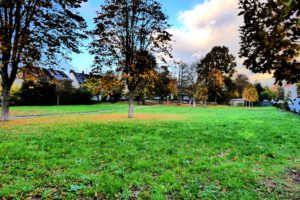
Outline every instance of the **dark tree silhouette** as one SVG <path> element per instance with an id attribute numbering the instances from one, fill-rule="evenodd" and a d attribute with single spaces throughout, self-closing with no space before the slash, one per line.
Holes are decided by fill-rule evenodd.
<path id="1" fill-rule="evenodd" d="M 84 19 L 76 13 L 76 9 L 80 7 L 80 4 L 87 0 L 5 0 L 0 1 L 0 70 L 2 81 L 2 120 L 8 120 L 9 112 L 10 89 L 16 77 L 17 72 L 20 67 L 36 65 L 38 61 L 44 65 L 53 66 L 56 62 L 58 58 L 67 58 L 70 51 L 78 53 L 80 52 L 78 47 L 80 43 L 80 39 L 87 38 L 83 32 L 86 27 Z"/>
<path id="2" fill-rule="evenodd" d="M 220 91 L 224 85 L 224 81 L 225 77 L 230 77 L 234 74 L 236 65 L 235 58 L 232 54 L 229 53 L 229 51 L 228 47 L 222 46 L 216 46 L 199 62 L 197 70 L 199 79 L 201 80 L 202 84 L 206 86 L 209 92 L 209 94 L 214 96 L 215 102 L 216 103 L 218 95 L 220 94 Z"/>
<path id="3" fill-rule="evenodd" d="M 167 17 L 162 11 L 161 4 L 154 0 L 106 0 L 100 11 L 97 12 L 97 16 L 94 20 L 96 25 L 95 31 L 92 31 L 93 41 L 90 45 L 91 50 L 90 51 L 95 57 L 94 65 L 95 69 L 100 71 L 103 67 L 112 66 L 116 66 L 116 71 L 120 73 L 126 82 L 129 93 L 129 108 L 128 117 L 133 118 L 133 103 L 134 93 L 139 83 L 138 78 L 144 74 L 141 73 L 147 71 L 147 65 L 143 65 L 145 69 L 141 70 L 138 65 L 136 65 L 138 55 L 142 52 L 147 52 L 152 55 L 163 54 L 170 56 L 170 48 L 171 35 L 166 31 L 170 26 L 167 21 Z"/>
<path id="4" fill-rule="evenodd" d="M 236 90 L 238 93 L 238 97 L 242 97 L 242 94 L 246 86 L 250 84 L 249 77 L 245 74 L 237 74 L 237 75 L 234 81 L 236 86 Z"/>
<path id="5" fill-rule="evenodd" d="M 255 0 L 240 0 L 239 6 L 240 10 L 240 15 L 244 16 L 244 25 L 240 28 L 241 38 L 241 42 L 240 57 L 246 58 L 244 65 L 255 73 L 274 73 L 274 77 L 279 84 L 285 79 L 288 83 L 294 83 L 300 80 L 300 60 L 299 56 L 300 50 L 300 21 L 299 17 L 300 13 L 300 1 L 296 0 L 268 0 L 264 2 Z"/>

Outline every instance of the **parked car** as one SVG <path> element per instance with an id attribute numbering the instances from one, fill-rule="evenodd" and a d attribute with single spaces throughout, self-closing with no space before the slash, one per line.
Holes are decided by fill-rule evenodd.
<path id="1" fill-rule="evenodd" d="M 291 112 L 295 112 L 300 114 L 300 98 L 297 98 L 292 101 L 290 102 L 289 103 L 288 105 Z"/>

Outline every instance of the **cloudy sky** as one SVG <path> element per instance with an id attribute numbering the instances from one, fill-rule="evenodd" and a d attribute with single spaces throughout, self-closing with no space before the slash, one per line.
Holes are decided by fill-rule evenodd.
<path id="1" fill-rule="evenodd" d="M 163 8 L 169 17 L 169 22 L 173 25 L 170 31 L 173 35 L 173 54 L 174 58 L 179 59 L 185 62 L 190 63 L 195 61 L 205 55 L 214 45 L 224 45 L 229 47 L 231 53 L 235 55 L 238 65 L 238 73 L 247 74 L 253 82 L 258 81 L 266 85 L 271 85 L 273 82 L 270 75 L 266 74 L 253 74 L 242 65 L 242 59 L 238 58 L 239 42 L 239 32 L 238 30 L 243 21 L 242 17 L 238 17 L 238 0 L 157 0 L 163 4 Z M 93 18 L 103 2 L 103 0 L 90 0 L 86 3 L 84 3 L 80 11 L 88 23 L 90 29 L 93 29 Z M 89 71 L 92 63 L 93 57 L 89 55 L 87 51 L 83 49 L 84 53 L 79 55 L 73 55 L 73 60 L 71 64 L 75 69 Z"/>

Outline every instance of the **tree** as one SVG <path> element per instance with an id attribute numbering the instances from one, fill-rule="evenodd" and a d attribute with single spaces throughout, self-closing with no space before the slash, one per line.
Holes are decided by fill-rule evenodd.
<path id="1" fill-rule="evenodd" d="M 234 80 L 230 77 L 225 77 L 224 82 L 224 91 L 223 89 L 221 97 L 223 98 L 223 101 L 229 101 L 229 100 L 234 98 L 238 98 L 240 96 L 237 93 L 236 89 L 236 85 L 235 80 Z"/>
<path id="2" fill-rule="evenodd" d="M 265 88 L 264 86 L 264 91 L 262 92 L 261 93 L 259 97 L 260 101 L 266 100 L 270 100 L 269 101 L 276 98 L 276 96 L 277 96 L 275 92 L 270 89 L 270 88 L 266 86 Z"/>
<path id="3" fill-rule="evenodd" d="M 258 100 L 258 94 L 256 88 L 252 85 L 250 84 L 246 86 L 243 92 L 243 99 L 247 101 L 248 103 L 249 101 L 249 107 L 252 105 L 250 104 Z"/>
<path id="4" fill-rule="evenodd" d="M 222 46 L 214 46 L 211 51 L 199 62 L 197 71 L 200 78 L 204 79 L 205 84 L 208 88 L 210 94 L 214 97 L 215 103 L 216 103 L 218 97 L 224 85 L 224 80 L 226 77 L 230 77 L 234 74 L 236 65 L 235 58 L 232 54 L 229 53 L 229 51 L 228 47 Z"/>
<path id="5" fill-rule="evenodd" d="M 93 40 L 90 46 L 90 53 L 95 54 L 94 67 L 95 69 L 100 70 L 107 66 L 117 66 L 116 71 L 120 73 L 127 86 L 129 93 L 129 106 L 128 117 L 133 118 L 133 103 L 134 93 L 141 79 L 139 78 L 148 72 L 148 65 L 137 65 L 139 61 L 138 57 L 143 55 L 152 54 L 161 54 L 170 56 L 170 48 L 171 35 L 166 31 L 170 26 L 167 21 L 167 17 L 162 11 L 161 4 L 154 0 L 106 0 L 104 5 L 101 6 L 101 10 L 97 12 L 97 16 L 94 20 L 96 27 L 92 32 Z"/>
<path id="6" fill-rule="evenodd" d="M 236 89 L 239 95 L 239 97 L 242 97 L 243 92 L 246 86 L 250 84 L 248 76 L 244 74 L 238 74 L 236 78 L 235 77 L 235 81 Z"/>
<path id="7" fill-rule="evenodd" d="M 88 90 L 93 96 L 97 96 L 100 95 L 102 89 L 101 86 L 101 81 L 100 83 L 101 78 L 96 76 L 91 76 L 89 77 L 88 77 L 86 81 L 82 86 L 84 88 Z"/>
<path id="8" fill-rule="evenodd" d="M 202 96 L 201 90 L 198 88 L 200 87 L 198 78 L 197 69 L 197 64 L 193 64 L 191 65 L 187 65 L 184 70 L 185 70 L 184 74 L 186 75 L 185 78 L 186 82 L 185 83 L 185 88 L 188 96 L 192 99 L 192 103 L 193 107 L 196 107 L 196 103 L 197 97 L 198 95 Z"/>
<path id="9" fill-rule="evenodd" d="M 157 73 L 157 78 L 155 82 L 155 95 L 159 96 L 160 98 L 160 102 L 162 103 L 164 99 L 164 97 L 168 97 L 171 93 L 175 93 L 176 91 L 176 87 L 174 86 L 175 82 L 169 71 L 167 66 L 162 66 L 160 70 L 161 71 Z"/>
<path id="10" fill-rule="evenodd" d="M 154 92 L 155 83 L 159 77 L 159 73 L 155 70 L 157 70 L 157 64 L 156 59 L 153 55 L 146 51 L 144 52 L 139 52 L 137 55 L 136 60 L 136 64 L 137 68 L 141 69 L 140 74 L 140 76 L 136 77 L 136 82 L 137 86 L 136 87 L 135 92 L 138 97 L 138 105 L 140 100 L 142 100 L 144 105 L 145 103 L 145 96 L 151 96 Z"/>
<path id="11" fill-rule="evenodd" d="M 262 95 L 261 94 L 264 90 L 264 89 L 261 84 L 261 83 L 256 82 L 254 85 L 258 93 L 258 96 Z"/>
<path id="12" fill-rule="evenodd" d="M 2 79 L 2 120 L 8 120 L 9 114 L 10 89 L 16 77 L 19 68 L 25 66 L 32 65 L 38 61 L 43 64 L 53 67 L 57 63 L 59 58 L 69 58 L 67 54 L 71 51 L 79 54 L 80 39 L 87 38 L 83 31 L 86 27 L 84 19 L 76 13 L 76 9 L 80 7 L 81 3 L 87 0 L 67 0 L 63 1 L 49 0 L 9 0 L 7 1 L 0 1 L 0 71 Z"/>
<path id="13" fill-rule="evenodd" d="M 188 66 L 187 64 L 181 61 L 180 61 L 176 64 L 178 64 L 178 71 L 177 88 L 177 94 L 178 106 L 180 103 L 182 99 L 183 101 L 184 96 L 187 95 L 188 79 L 188 73 L 187 75 L 188 69 L 187 71 Z"/>
<path id="14" fill-rule="evenodd" d="M 215 107 L 217 103 L 217 97 L 220 96 L 221 91 L 224 86 L 224 83 L 221 70 L 216 69 L 212 69 L 210 73 L 210 85 L 209 89 L 212 93 L 214 96 L 214 103 Z"/>
<path id="15" fill-rule="evenodd" d="M 239 5 L 240 13 L 238 14 L 244 16 L 244 25 L 240 28 L 241 38 L 241 48 L 239 53 L 240 57 L 246 58 L 244 65 L 255 73 L 273 73 L 274 77 L 279 84 L 285 79 L 288 83 L 295 83 L 300 80 L 300 62 L 299 58 L 300 48 L 300 23 L 299 19 L 300 11 L 300 1 L 296 0 L 268 0 L 264 1 L 250 0 L 240 0 Z"/>
<path id="16" fill-rule="evenodd" d="M 100 89 L 99 93 L 110 98 L 113 98 L 113 101 L 116 101 L 120 99 L 122 95 L 125 88 L 125 85 L 123 80 L 119 78 L 119 76 L 112 71 L 107 71 L 105 74 L 101 75 L 100 79 L 99 80 L 99 89 Z"/>

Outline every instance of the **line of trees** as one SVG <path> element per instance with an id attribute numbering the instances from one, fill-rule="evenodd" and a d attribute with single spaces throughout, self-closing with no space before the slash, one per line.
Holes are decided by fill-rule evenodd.
<path id="1" fill-rule="evenodd" d="M 107 73 L 107 66 L 125 85 L 129 94 L 129 105 L 128 118 L 133 117 L 133 100 L 136 95 L 143 97 L 149 92 L 145 85 L 155 85 L 153 76 L 157 76 L 155 68 L 156 58 L 161 57 L 163 62 L 166 57 L 170 57 L 172 36 L 168 31 L 170 27 L 167 16 L 162 10 L 161 4 L 155 0 L 105 0 L 94 19 L 95 29 L 86 33 L 86 22 L 77 12 L 83 2 L 88 0 L 66 0 L 62 1 L 50 0 L 10 0 L 8 1 L 0 1 L 0 66 L 2 97 L 1 115 L 3 121 L 8 120 L 10 95 L 11 88 L 20 67 L 38 65 L 54 67 L 62 59 L 69 59 L 70 52 L 80 53 L 81 42 L 89 35 L 93 38 L 89 46 L 90 52 L 95 56 L 93 69 L 98 73 L 103 74 Z M 240 28 L 241 42 L 240 57 L 245 58 L 244 65 L 256 73 L 273 73 L 276 80 L 280 85 L 285 80 L 289 83 L 297 83 L 300 79 L 300 69 L 299 56 L 300 50 L 299 1 L 283 1 L 268 0 L 264 1 L 250 0 L 239 0 L 240 16 L 244 16 L 244 25 Z M 180 100 L 185 94 L 191 96 L 194 102 L 198 99 L 205 101 L 213 99 L 214 102 L 220 101 L 222 97 L 236 92 L 240 97 L 243 92 L 239 87 L 237 91 L 233 90 L 232 77 L 236 64 L 227 47 L 215 47 L 197 63 L 191 66 L 183 66 L 180 76 L 177 82 L 177 95 Z M 156 88 L 163 97 L 168 90 Z M 170 81 L 169 88 L 174 88 L 174 82 Z M 167 81 L 160 77 L 163 84 Z M 165 76 L 162 71 L 159 76 Z"/>

